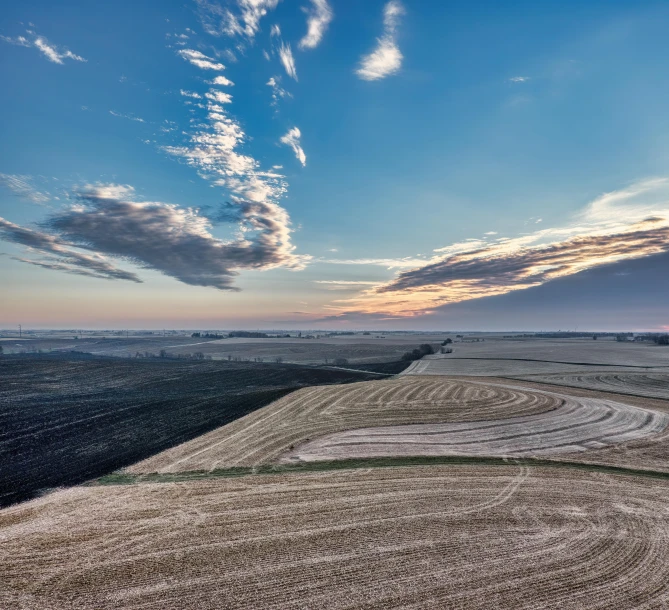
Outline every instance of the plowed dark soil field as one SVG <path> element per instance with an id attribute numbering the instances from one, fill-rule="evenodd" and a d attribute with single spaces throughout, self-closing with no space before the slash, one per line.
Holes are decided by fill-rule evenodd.
<path id="1" fill-rule="evenodd" d="M 21 356 L 0 358 L 0 507 L 34 497 L 43 489 L 75 484 L 128 465 L 234 420 L 300 387 L 361 381 L 379 376 L 364 372 L 313 368 L 299 365 L 212 361 L 138 360 L 73 356 Z"/>

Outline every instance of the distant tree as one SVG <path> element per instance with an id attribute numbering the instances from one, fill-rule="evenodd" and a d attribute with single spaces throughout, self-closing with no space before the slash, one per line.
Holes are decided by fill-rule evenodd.
<path id="1" fill-rule="evenodd" d="M 654 337 L 654 340 L 657 345 L 669 345 L 669 334 L 665 334 L 663 335 L 659 335 Z"/>
<path id="2" fill-rule="evenodd" d="M 194 359 L 199 360 L 204 360 L 204 354 L 201 352 L 197 352 L 193 354 Z"/>
<path id="3" fill-rule="evenodd" d="M 598 338 L 596 334 L 592 336 L 593 340 L 597 340 Z"/>
<path id="4" fill-rule="evenodd" d="M 167 358 L 168 356 L 168 354 L 165 349 L 161 349 L 159 353 L 160 358 Z"/>
<path id="5" fill-rule="evenodd" d="M 441 345 L 447 345 L 453 343 L 452 339 L 450 338 L 448 338 L 442 342 Z"/>
<path id="6" fill-rule="evenodd" d="M 411 361 L 420 359 L 426 355 L 434 354 L 434 348 L 429 344 L 421 344 L 419 347 L 413 350 L 402 355 L 401 360 L 404 361 Z"/>
<path id="7" fill-rule="evenodd" d="M 4 352 L 3 346 L 1 344 L 0 346 L 0 354 L 1 356 Z"/>
<path id="8" fill-rule="evenodd" d="M 344 366 L 348 365 L 348 361 L 347 359 L 342 357 L 337 357 L 339 358 L 335 358 L 334 363 L 335 366 Z"/>
<path id="9" fill-rule="evenodd" d="M 277 356 L 275 359 L 275 362 L 279 364 L 283 362 L 283 358 L 281 356 Z"/>
<path id="10" fill-rule="evenodd" d="M 200 338 L 201 334 L 200 332 L 194 332 L 196 333 L 192 333 L 191 337 L 194 338 Z"/>
<path id="11" fill-rule="evenodd" d="M 233 331 L 228 334 L 228 338 L 270 338 L 266 333 L 259 332 L 243 331 Z"/>

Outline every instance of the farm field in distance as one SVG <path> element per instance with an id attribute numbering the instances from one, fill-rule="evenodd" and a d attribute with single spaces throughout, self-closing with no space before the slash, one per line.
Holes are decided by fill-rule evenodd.
<path id="1" fill-rule="evenodd" d="M 122 357 L 150 354 L 159 355 L 161 350 L 174 357 L 200 353 L 205 357 L 223 360 L 234 359 L 251 360 L 262 359 L 266 362 L 274 362 L 278 357 L 284 362 L 302 364 L 318 364 L 333 363 L 336 358 L 344 358 L 353 363 L 395 362 L 407 351 L 422 343 L 431 343 L 436 346 L 446 337 L 440 333 L 404 333 L 336 334 L 330 337 L 325 333 L 304 333 L 301 338 L 296 331 L 290 337 L 270 338 L 229 338 L 219 339 L 191 337 L 191 332 L 183 332 L 177 335 L 169 335 L 137 333 L 126 336 L 116 333 L 77 334 L 73 332 L 66 334 L 59 332 L 44 332 L 26 336 L 21 339 L 5 336 L 0 341 L 6 353 L 24 353 L 56 351 L 65 352 L 74 350 L 99 355 Z"/>
<path id="2" fill-rule="evenodd" d="M 12 609 L 199 608 L 505 608 L 659 608 L 669 605 L 669 512 L 669 395 L 666 391 L 668 347 L 611 340 L 486 337 L 484 341 L 454 341 L 452 353 L 429 355 L 412 363 L 369 365 L 381 375 L 342 367 L 210 360 L 100 357 L 73 354 L 11 355 L 0 359 L 3 404 L 12 404 L 19 434 L 40 433 L 15 415 L 41 409 L 45 433 L 54 436 L 55 453 L 70 459 L 89 445 L 109 459 L 96 475 L 82 469 L 67 487 L 0 510 L 0 557 L 7 575 L 0 587 L 0 607 Z M 146 454 L 120 453 L 117 441 L 92 443 L 90 433 L 104 429 L 141 443 Z M 450 333 L 401 336 L 403 354 L 428 340 L 436 348 Z M 361 335 L 335 338 L 343 354 L 372 339 Z M 62 415 L 70 435 L 58 441 Z M 18 435 L 14 450 L 31 448 Z M 68 460 L 54 461 L 60 471 Z"/>

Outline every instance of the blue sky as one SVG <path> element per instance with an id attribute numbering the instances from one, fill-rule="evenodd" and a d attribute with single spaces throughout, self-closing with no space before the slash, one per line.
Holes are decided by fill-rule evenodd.
<path id="1" fill-rule="evenodd" d="M 161 2 L 23 2 L 5 9 L 0 19 L 0 76 L 7 92 L 0 99 L 3 146 L 0 155 L 0 284 L 5 287 L 0 325 L 67 326 L 292 327 L 527 329 L 576 326 L 660 329 L 669 322 L 654 285 L 666 282 L 665 252 L 669 251 L 669 36 L 669 7 L 663 2 L 446 2 L 302 0 L 165 1 Z M 584 306 L 584 290 L 607 292 L 604 284 L 635 294 L 635 301 L 603 299 L 598 313 Z M 552 291 L 551 307 L 541 299 Z"/>

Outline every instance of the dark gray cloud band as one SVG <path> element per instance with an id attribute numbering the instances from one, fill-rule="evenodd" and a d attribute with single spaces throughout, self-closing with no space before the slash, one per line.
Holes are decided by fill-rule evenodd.
<path id="1" fill-rule="evenodd" d="M 41 257 L 37 259 L 18 258 L 24 262 L 46 268 L 108 279 L 120 279 L 139 282 L 137 274 L 114 267 L 106 258 L 112 258 L 131 263 L 142 268 L 155 270 L 189 285 L 213 287 L 222 290 L 237 290 L 233 283 L 239 269 L 266 269 L 280 266 L 295 267 L 300 263 L 285 242 L 288 220 L 282 216 L 283 209 L 270 202 L 255 202 L 239 201 L 227 209 L 228 218 L 243 221 L 244 230 L 239 237 L 227 242 L 211 235 L 211 221 L 197 210 L 158 202 L 137 202 L 132 200 L 132 189 L 114 185 L 86 187 L 76 193 L 77 204 L 48 217 L 40 226 L 40 230 L 22 227 L 0 219 L 0 238 L 24 246 Z"/>

